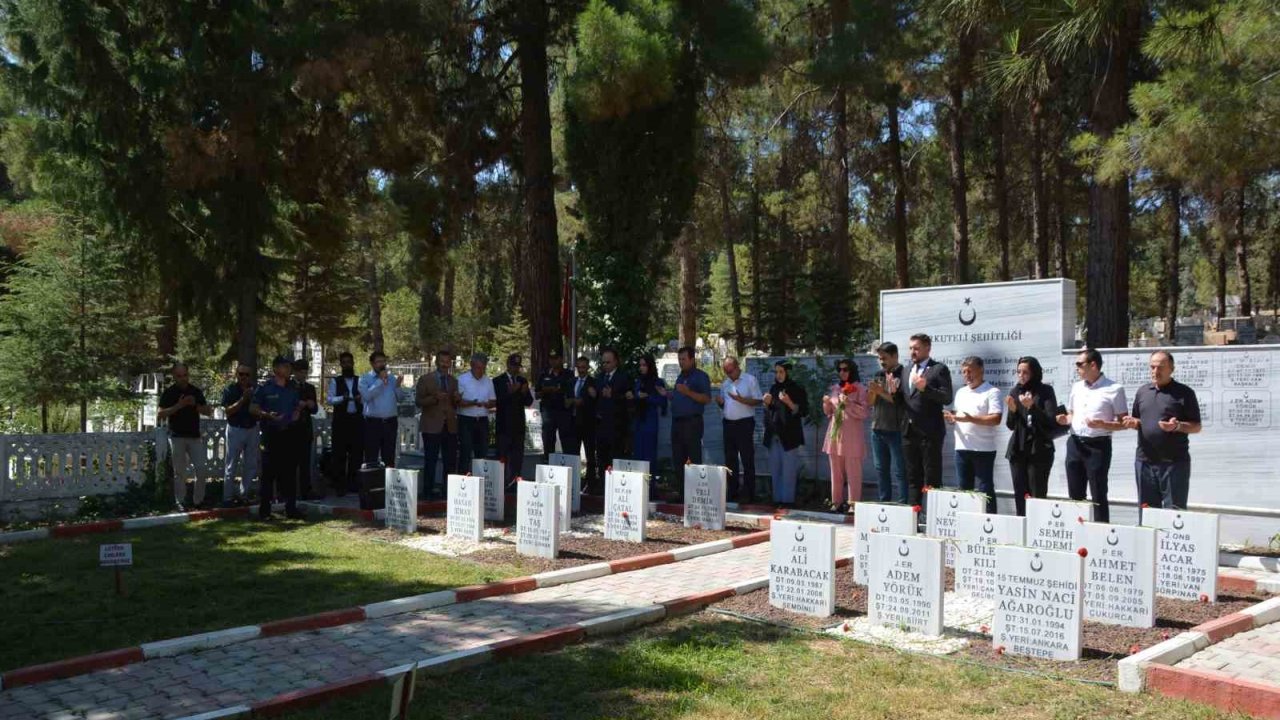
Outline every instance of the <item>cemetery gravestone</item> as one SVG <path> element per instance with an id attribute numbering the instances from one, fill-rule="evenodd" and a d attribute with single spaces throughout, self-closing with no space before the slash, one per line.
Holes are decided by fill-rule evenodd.
<path id="1" fill-rule="evenodd" d="M 612 467 L 613 471 L 632 472 L 641 473 L 646 475 L 650 474 L 650 465 L 649 461 L 628 459 L 614 459 Z"/>
<path id="2" fill-rule="evenodd" d="M 564 466 L 537 465 L 535 472 L 536 481 L 553 484 L 560 488 L 560 492 L 557 494 L 560 517 L 559 524 L 560 532 L 571 532 L 572 513 L 569 499 L 572 491 L 571 469 Z"/>
<path id="3" fill-rule="evenodd" d="M 1001 545 L 996 547 L 996 606 L 993 624 L 993 644 L 996 649 L 1013 654 L 1051 660 L 1079 660 L 1082 636 L 1084 558 L 1076 552 L 1061 552 Z"/>
<path id="4" fill-rule="evenodd" d="M 1151 508 L 1143 508 L 1141 525 L 1158 529 L 1157 542 L 1156 589 L 1159 596 L 1188 600 L 1216 602 L 1219 537 L 1219 516 L 1215 514 Z"/>
<path id="5" fill-rule="evenodd" d="M 877 533 L 871 533 L 868 587 L 868 613 L 870 623 L 939 637 L 943 632 L 943 602 L 944 584 L 943 541 L 935 538 Z"/>
<path id="6" fill-rule="evenodd" d="M 419 471 L 390 468 L 386 468 L 384 494 L 385 500 L 385 526 L 390 529 L 394 529 L 404 533 L 415 533 L 417 528 L 417 508 L 419 475 Z"/>
<path id="7" fill-rule="evenodd" d="M 835 552 L 836 532 L 835 525 L 776 520 L 770 524 L 771 559 L 769 571 L 769 597 L 771 605 L 795 613 L 821 617 L 833 615 L 835 608 Z"/>
<path id="8" fill-rule="evenodd" d="M 484 519 L 501 522 L 505 519 L 505 472 L 504 463 L 498 460 L 482 459 L 473 459 L 471 475 L 483 479 Z"/>
<path id="9" fill-rule="evenodd" d="M 955 591 L 959 595 L 991 600 L 996 596 L 996 570 L 995 545 L 1023 545 L 1025 538 L 1025 518 L 1006 515 L 990 515 L 983 513 L 958 512 L 957 517 L 958 546 L 954 571 Z"/>
<path id="10" fill-rule="evenodd" d="M 1064 552 L 1074 552 L 1082 545 L 1081 538 L 1083 524 L 1092 520 L 1092 504 L 1087 502 L 1074 502 L 1032 498 L 1027 498 L 1026 503 L 1026 538 L 1028 547 Z"/>
<path id="11" fill-rule="evenodd" d="M 1091 523 L 1084 524 L 1084 546 L 1087 551 L 1085 562 L 1085 619 L 1096 622 L 1142 628 L 1153 627 L 1155 622 L 1156 531 L 1150 528 Z"/>
<path id="12" fill-rule="evenodd" d="M 581 512 L 581 457 L 575 454 L 565 453 L 549 453 L 548 458 L 548 465 L 567 467 L 571 469 L 572 495 L 571 510 L 575 513 Z"/>
<path id="13" fill-rule="evenodd" d="M 953 540 L 957 537 L 957 512 L 984 513 L 986 506 L 986 496 L 977 492 L 931 489 L 926 495 L 926 535 L 932 537 Z M 948 567 L 953 567 L 955 563 L 955 544 L 945 543 L 945 562 Z"/>
<path id="14" fill-rule="evenodd" d="M 448 476 L 447 495 L 447 535 L 464 538 L 477 543 L 483 540 L 483 504 L 484 500 L 483 479 L 479 477 L 453 474 Z"/>
<path id="15" fill-rule="evenodd" d="M 917 535 L 917 519 L 915 510 L 909 506 L 860 502 L 855 504 L 855 537 L 854 580 L 857 584 L 866 585 L 868 576 L 868 562 L 871 531 L 901 535 Z"/>
<path id="16" fill-rule="evenodd" d="M 558 556 L 561 513 L 560 486 L 550 483 L 524 481 L 517 483 L 517 553 L 549 559 L 554 559 Z"/>
<path id="17" fill-rule="evenodd" d="M 727 469 L 719 466 L 699 465 L 685 465 L 684 474 L 684 527 L 699 527 L 710 530 L 721 530 L 725 528 L 727 480 Z"/>
<path id="18" fill-rule="evenodd" d="M 645 475 L 637 472 L 628 472 L 615 470 L 607 474 L 606 481 L 605 514 L 605 529 L 604 534 L 606 539 L 630 542 L 644 542 L 646 537 L 646 524 L 648 505 L 648 483 Z"/>

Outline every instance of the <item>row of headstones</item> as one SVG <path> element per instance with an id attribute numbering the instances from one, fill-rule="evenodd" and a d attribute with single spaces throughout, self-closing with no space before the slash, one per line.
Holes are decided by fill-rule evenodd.
<path id="1" fill-rule="evenodd" d="M 1079 659 L 1084 620 L 1141 628 L 1154 627 L 1156 596 L 1214 603 L 1217 589 L 1218 515 L 1161 509 L 1143 509 L 1141 527 L 1092 523 L 1090 504 L 1028 499 L 1026 518 L 985 514 L 985 498 L 978 494 L 935 490 L 929 493 L 928 535 L 918 535 L 915 508 L 862 502 L 855 507 L 854 582 L 868 587 L 869 622 L 937 636 L 943 633 L 944 567 L 954 565 L 956 594 L 993 601 L 992 644 L 1008 653 L 1060 660 Z M 805 614 L 827 616 L 834 612 L 835 527 L 827 525 L 774 521 L 769 596 L 774 606 Z"/>

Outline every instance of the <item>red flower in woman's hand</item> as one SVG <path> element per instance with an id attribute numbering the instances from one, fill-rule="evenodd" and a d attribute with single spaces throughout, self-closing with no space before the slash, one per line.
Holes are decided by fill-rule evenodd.
<path id="1" fill-rule="evenodd" d="M 841 386 L 840 390 L 842 394 L 847 395 L 853 395 L 856 391 L 856 386 L 852 383 L 846 383 Z"/>

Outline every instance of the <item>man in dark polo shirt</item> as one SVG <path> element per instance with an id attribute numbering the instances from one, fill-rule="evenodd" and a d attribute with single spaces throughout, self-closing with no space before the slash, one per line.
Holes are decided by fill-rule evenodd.
<path id="1" fill-rule="evenodd" d="M 686 463 L 703 464 L 702 448 L 705 406 L 711 399 L 711 385 L 709 375 L 696 366 L 695 349 L 689 345 L 678 349 L 679 374 L 675 382 L 674 393 L 670 395 L 672 459 L 676 488 L 683 488 L 683 467 Z"/>
<path id="2" fill-rule="evenodd" d="M 238 364 L 236 371 L 236 381 L 224 389 L 221 399 L 226 419 L 226 451 L 224 463 L 223 507 L 229 507 L 239 502 L 257 479 L 259 461 L 259 430 L 257 420 L 250 414 L 250 406 L 257 386 L 252 368 L 244 364 Z M 236 473 L 237 460 L 242 463 L 242 471 L 238 479 Z"/>
<path id="3" fill-rule="evenodd" d="M 304 408 L 299 387 L 291 381 L 292 361 L 282 355 L 273 361 L 273 376 L 256 391 L 250 410 L 261 423 L 264 458 L 260 487 L 259 521 L 273 520 L 271 509 L 274 490 L 278 490 L 286 501 L 286 517 L 299 519 L 303 517 L 296 508 L 296 478 L 300 453 L 295 430 Z"/>
<path id="4" fill-rule="evenodd" d="M 1185 509 L 1187 505 L 1190 473 L 1189 440 L 1188 435 L 1200 432 L 1202 427 L 1199 402 L 1193 389 L 1173 379 L 1174 359 L 1169 351 L 1157 350 L 1150 355 L 1149 366 L 1153 382 L 1140 388 L 1135 395 L 1131 413 L 1124 421 L 1125 427 L 1139 432 L 1135 463 L 1139 504 L 1170 509 Z"/>
<path id="5" fill-rule="evenodd" d="M 188 477 L 194 477 L 193 502 L 196 506 L 204 507 L 206 479 L 194 462 L 204 450 L 199 424 L 201 415 L 209 417 L 213 412 L 200 388 L 190 383 L 188 366 L 178 362 L 172 368 L 171 373 L 174 383 L 159 397 L 157 419 L 168 420 L 168 429 L 171 465 L 173 473 L 173 492 L 177 508 L 183 511 Z"/>

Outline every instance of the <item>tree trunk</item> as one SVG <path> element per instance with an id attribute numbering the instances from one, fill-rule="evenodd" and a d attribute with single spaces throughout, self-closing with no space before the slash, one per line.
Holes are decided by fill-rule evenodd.
<path id="1" fill-rule="evenodd" d="M 1217 316 L 1220 321 L 1227 316 L 1226 300 L 1227 296 L 1227 264 L 1225 246 L 1225 240 L 1219 240 L 1216 244 L 1215 268 L 1216 272 L 1216 288 Z"/>
<path id="2" fill-rule="evenodd" d="M 1065 157 L 1063 151 L 1064 138 L 1059 137 L 1054 147 L 1055 167 L 1053 198 L 1056 211 L 1055 225 L 1056 231 L 1056 270 L 1058 277 L 1065 278 L 1069 277 L 1069 246 L 1072 233 L 1070 217 L 1066 202 L 1066 191 L 1067 177 L 1071 171 L 1069 162 Z"/>
<path id="3" fill-rule="evenodd" d="M 237 305 L 236 354 L 239 361 L 253 368 L 258 368 L 258 339 L 259 321 L 258 302 L 262 256 L 255 248 L 251 253 L 245 253 L 239 265 Z"/>
<path id="4" fill-rule="evenodd" d="M 999 251 L 999 280 L 1008 282 L 1011 278 L 1010 257 L 1009 196 L 1007 173 L 1007 160 L 1005 143 L 1006 127 L 1006 116 L 1002 109 L 995 112 L 993 141 L 995 170 L 994 185 L 996 212 L 996 234 Z"/>
<path id="5" fill-rule="evenodd" d="M 1044 166 L 1044 136 L 1043 107 L 1041 100 L 1033 100 L 1030 110 L 1031 142 L 1030 164 L 1031 170 L 1033 237 L 1035 255 L 1034 278 L 1049 278 L 1048 200 L 1046 189 Z"/>
<path id="6" fill-rule="evenodd" d="M 790 301 L 790 287 L 792 273 L 783 268 L 776 268 L 776 275 L 771 274 L 771 280 L 779 286 L 775 289 L 771 288 L 771 303 L 770 320 L 767 331 L 770 355 L 783 356 L 787 351 L 787 313 Z M 784 249 L 793 247 L 788 209 L 784 206 L 780 215 L 777 233 L 777 248 Z"/>
<path id="7" fill-rule="evenodd" d="M 894 179 L 894 217 L 893 230 L 894 236 L 896 280 L 898 289 L 909 287 L 910 283 L 908 260 L 905 173 L 902 156 L 898 101 L 898 92 L 894 91 L 887 105 L 889 132 L 890 153 Z"/>
<path id="8" fill-rule="evenodd" d="M 751 301 L 751 319 L 752 333 L 754 340 L 753 344 L 758 348 L 764 344 L 761 320 L 761 256 L 759 224 L 760 220 L 760 210 L 757 186 L 753 179 L 751 187 L 749 226 L 750 252 L 749 258 L 751 273 L 752 296 Z"/>
<path id="9" fill-rule="evenodd" d="M 446 254 L 445 261 L 446 265 L 442 307 L 442 316 L 446 324 L 452 325 L 456 278 L 456 269 L 450 258 Z"/>
<path id="10" fill-rule="evenodd" d="M 179 314 L 177 298 L 178 284 L 177 279 L 170 275 L 166 277 L 161 289 L 159 325 L 156 330 L 157 353 L 162 365 L 173 361 L 177 355 L 177 349 L 179 325 Z"/>
<path id="11" fill-rule="evenodd" d="M 1242 184 L 1238 191 L 1234 250 L 1236 270 L 1240 293 L 1240 305 L 1239 314 L 1244 317 L 1251 317 L 1253 308 L 1251 279 L 1248 272 L 1248 262 L 1247 239 L 1245 228 L 1246 200 L 1247 184 Z"/>
<path id="12" fill-rule="evenodd" d="M 560 349 L 560 274 L 554 184 L 547 50 L 550 17 L 546 2 L 523 2 L 517 39 L 521 74 L 521 110 L 520 125 L 526 246 L 522 254 L 517 282 L 520 304 L 530 327 L 530 373 L 536 378 L 553 349 Z"/>
<path id="13" fill-rule="evenodd" d="M 376 263 L 372 250 L 372 238 L 366 233 L 361 233 L 359 239 L 362 255 L 362 267 L 365 278 L 371 350 L 377 352 L 384 352 L 384 340 L 382 324 L 379 280 Z"/>
<path id="14" fill-rule="evenodd" d="M 745 351 L 745 335 L 734 239 L 732 206 L 729 185 L 729 176 L 727 171 L 722 174 L 719 188 L 726 257 L 728 268 L 731 304 L 732 309 L 735 344 L 735 353 L 740 357 Z"/>
<path id="15" fill-rule="evenodd" d="M 680 318 L 679 341 L 681 346 L 696 347 L 698 295 L 699 266 L 697 254 L 695 226 L 691 223 L 686 223 L 679 237 L 678 246 L 680 273 Z"/>
<path id="16" fill-rule="evenodd" d="M 1176 344 L 1176 331 L 1178 307 L 1180 292 L 1181 200 L 1180 186 L 1172 185 L 1166 191 L 1166 202 L 1169 212 L 1169 225 L 1167 229 L 1167 246 L 1166 257 L 1168 265 L 1165 286 L 1165 344 L 1172 346 Z"/>
<path id="17" fill-rule="evenodd" d="M 848 161 L 848 124 L 846 84 L 841 80 L 837 82 L 834 100 L 834 121 L 832 151 L 835 157 L 836 172 L 834 196 L 834 231 L 832 235 L 833 257 L 839 283 L 846 288 L 851 281 L 853 262 L 849 230 L 851 218 L 850 213 L 850 173 Z M 848 0 L 831 0 L 832 26 L 833 37 L 844 32 L 848 20 Z"/>
<path id="18" fill-rule="evenodd" d="M 973 44 L 971 33 L 963 30 L 958 39 L 955 62 L 948 81 L 948 91 L 951 103 L 950 142 L 950 186 L 952 203 L 953 269 L 953 280 L 957 285 L 970 283 L 969 262 L 969 234 L 967 204 L 968 189 L 965 162 L 965 129 L 964 90 L 967 83 Z"/>

